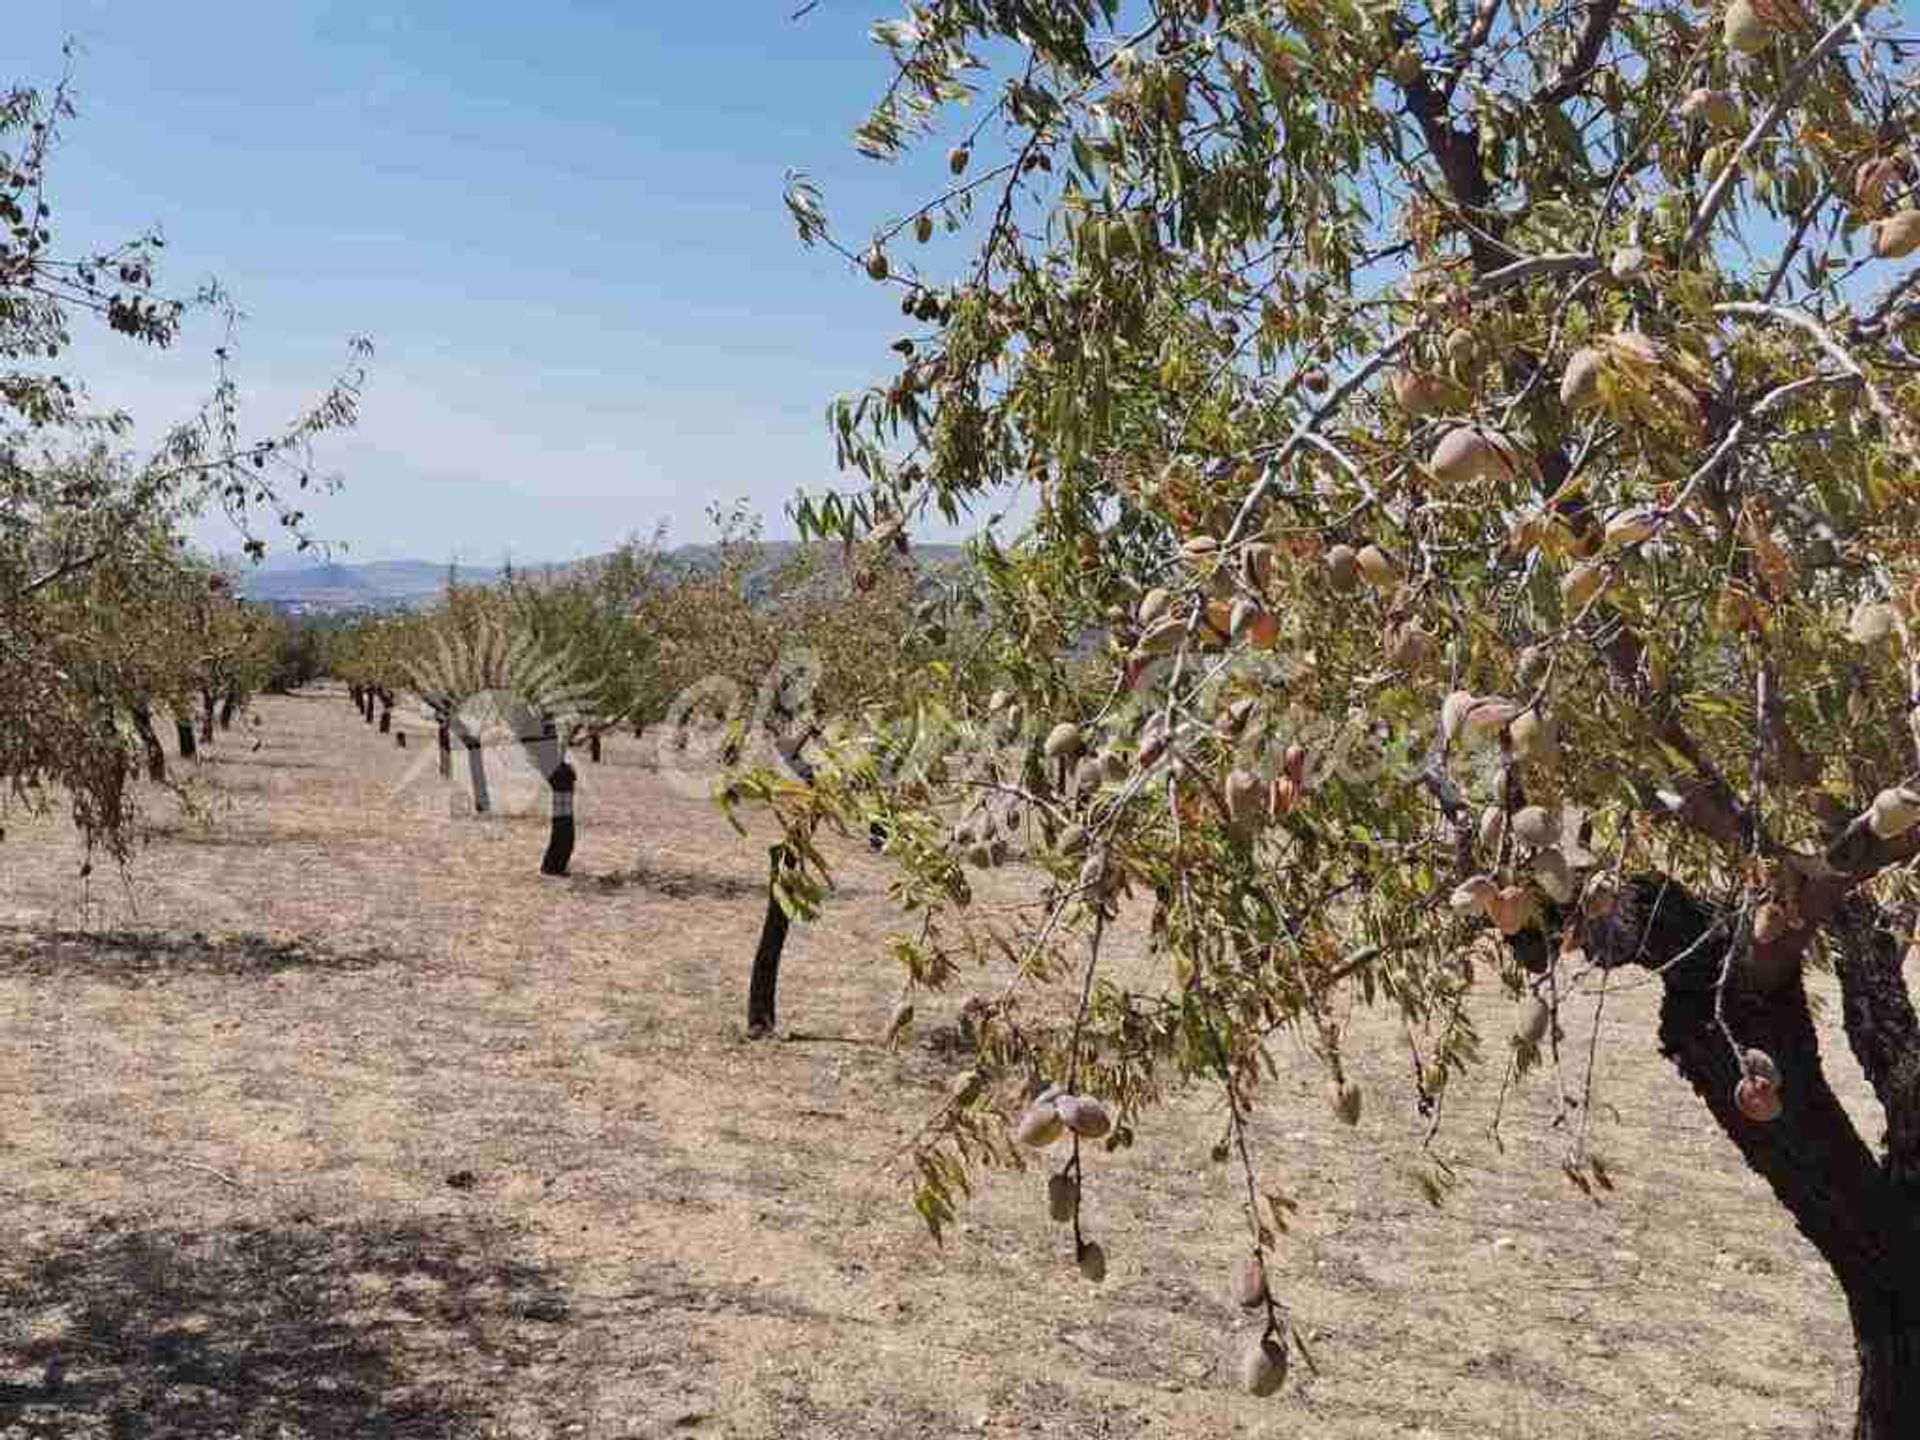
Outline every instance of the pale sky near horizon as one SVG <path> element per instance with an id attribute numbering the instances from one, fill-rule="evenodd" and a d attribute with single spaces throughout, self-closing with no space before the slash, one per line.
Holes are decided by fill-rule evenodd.
<path id="1" fill-rule="evenodd" d="M 791 533 L 782 508 L 796 490 L 837 483 L 823 412 L 834 394 L 885 376 L 900 323 L 895 290 L 865 281 L 829 251 L 802 249 L 780 199 L 786 168 L 809 170 L 849 235 L 938 191 L 944 145 L 898 168 L 857 156 L 848 136 L 888 72 L 866 29 L 887 6 L 829 0 L 795 23 L 796 0 L 718 0 L 703 7 L 644 0 L 329 5 L 301 0 L 185 0 L 162 6 L 117 0 L 53 0 L 10 18 L 11 83 L 53 84 L 72 36 L 80 116 L 67 124 L 50 186 L 58 245 L 69 254 L 160 224 L 168 240 L 163 275 L 178 288 L 217 276 L 247 313 L 235 366 L 256 427 L 266 430 L 319 390 L 345 359 L 347 336 L 365 333 L 376 346 L 358 431 L 326 443 L 319 468 L 341 472 L 347 488 L 313 506 L 317 534 L 350 543 L 347 559 L 557 560 L 599 551 L 665 520 L 676 543 L 709 539 L 708 503 L 750 499 L 775 535 Z M 148 435 L 189 412 L 210 383 L 220 324 L 206 316 L 169 352 L 150 352 L 82 325 L 74 364 L 98 404 L 128 408 Z M 202 543 L 233 543 L 224 526 L 201 526 Z"/>

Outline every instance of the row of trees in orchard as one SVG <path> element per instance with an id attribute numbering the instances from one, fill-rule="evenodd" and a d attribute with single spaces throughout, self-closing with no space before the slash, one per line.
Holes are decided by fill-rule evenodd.
<path id="1" fill-rule="evenodd" d="M 778 754 L 788 777 L 805 776 L 806 719 L 901 678 L 900 640 L 914 621 L 913 579 L 899 562 L 851 569 L 814 550 L 773 559 L 745 514 L 722 515 L 721 542 L 695 560 L 665 553 L 658 535 L 556 574 L 509 571 L 497 586 L 466 586 L 450 573 L 442 599 L 427 609 L 366 616 L 326 636 L 326 667 L 376 733 L 390 733 L 397 705 L 417 704 L 435 723 L 442 778 L 454 778 L 453 753 L 463 750 L 472 809 L 485 814 L 494 804 L 485 755 L 492 746 L 524 752 L 553 790 L 553 831 L 541 869 L 563 875 L 572 844 L 572 793 L 579 777 L 568 756 L 582 751 L 597 765 L 606 733 L 673 722 L 682 746 L 689 732 L 734 729 L 727 753 L 736 760 L 750 744 Z"/>
<path id="2" fill-rule="evenodd" d="M 718 766 L 734 777 L 723 795 L 730 807 L 758 802 L 808 812 L 814 770 L 808 755 L 847 722 L 910 693 L 925 665 L 952 668 L 964 647 L 944 623 L 954 582 L 913 570 L 895 542 L 836 555 L 822 546 L 777 556 L 759 541 L 757 523 L 738 511 L 715 513 L 722 539 L 704 555 L 669 554 L 658 535 L 555 575 L 509 571 L 498 586 L 461 585 L 451 574 L 440 602 L 424 609 L 362 618 L 327 635 L 325 664 L 368 726 L 387 734 L 396 706 L 416 706 L 434 721 L 442 780 L 463 779 L 476 814 L 493 808 L 487 753 L 519 752 L 550 789 L 551 827 L 540 870 L 566 875 L 575 839 L 574 795 L 582 779 L 572 760 L 582 751 L 599 764 L 604 736 L 617 728 L 657 729 L 665 765 Z M 770 852 L 768 901 L 749 988 L 748 1029 L 758 1035 L 772 1032 L 780 961 L 792 918 L 815 916 L 832 888 L 810 825 L 785 825 Z"/>
<path id="3" fill-rule="evenodd" d="M 1858 1338 L 1860 1440 L 1920 1434 L 1920 1031 L 1904 976 L 1920 847 L 1920 391 L 1910 339 L 1920 306 L 1915 44 L 1898 11 L 1862 0 L 1311 4 L 1301 0 L 917 0 L 874 31 L 894 70 L 857 143 L 883 160 L 934 150 L 926 204 L 855 236 L 802 175 L 787 196 L 800 234 L 897 298 L 904 318 L 892 378 L 833 411 L 838 452 L 863 489 L 798 505 L 804 527 L 855 542 L 1029 495 L 1033 522 L 988 564 L 990 687 L 934 669 L 902 702 L 991 763 L 890 765 L 871 728 L 845 737 L 788 818 L 796 846 L 819 820 L 885 818 L 911 924 L 896 945 L 913 984 L 940 987 L 998 955 L 1012 966 L 973 1002 L 980 1053 L 920 1142 L 918 1205 L 937 1230 L 976 1164 L 1014 1163 L 1023 1144 L 1065 1147 L 1050 1194 L 1089 1276 L 1105 1272 L 1084 1208 L 1099 1139 L 1123 1145 L 1178 1084 L 1217 1086 L 1233 1122 L 1225 1154 L 1246 1171 L 1244 1302 L 1267 1318 L 1241 1377 L 1258 1394 L 1278 1386 L 1291 1352 L 1286 1273 L 1250 1127 L 1275 1030 L 1299 1031 L 1321 1056 L 1342 1119 L 1361 1103 L 1343 1068 L 1347 995 L 1401 1012 L 1429 1135 L 1425 1185 L 1446 1189 L 1448 1079 L 1481 1057 L 1522 1069 L 1558 1048 L 1569 1009 L 1599 1009 L 1610 973 L 1643 966 L 1665 987 L 1656 1045 L 1834 1272 Z M 1887 1118 L 1883 1137 L 1860 1135 L 1826 1078 L 1809 1004 L 1808 966 L 1837 973 L 1846 1037 Z M 1023 844 L 1046 879 L 1033 909 L 971 908 L 964 865 Z M 1102 937 L 1132 895 L 1167 966 L 1160 988 L 1121 987 L 1102 971 Z M 1585 1111 L 1567 1116 L 1569 1177 L 1598 1186 Z M 1513 1037 L 1476 1033 L 1474 997 L 1494 991 L 1514 1006 Z"/>
<path id="4" fill-rule="evenodd" d="M 180 750 L 189 756 L 268 674 L 274 623 L 235 601 L 224 577 L 192 554 L 183 538 L 187 521 L 206 512 L 225 512 L 252 556 L 263 554 L 262 521 L 304 543 L 304 513 L 287 497 L 314 487 L 310 442 L 354 419 L 364 345 L 355 344 L 353 363 L 312 409 L 264 438 L 245 438 L 226 348 L 220 350 L 205 405 L 143 455 L 129 448 L 130 416 L 96 405 L 79 378 L 63 369 L 73 324 L 96 321 L 136 343 L 167 347 L 196 308 L 232 315 L 218 289 L 170 296 L 156 278 L 162 241 L 153 234 L 101 249 L 62 250 L 54 237 L 52 198 L 59 191 L 49 163 L 62 127 L 76 114 L 66 81 L 49 92 L 21 86 L 0 93 L 0 514 L 0 809 L 66 806 L 88 839 L 124 856 L 135 833 L 137 774 L 164 775 L 163 716 L 171 720 Z"/>

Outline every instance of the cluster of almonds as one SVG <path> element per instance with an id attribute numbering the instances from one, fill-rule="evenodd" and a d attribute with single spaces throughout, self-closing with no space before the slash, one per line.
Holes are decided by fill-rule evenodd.
<path id="1" fill-rule="evenodd" d="M 1369 543 L 1357 549 L 1345 543 L 1336 543 L 1326 550 L 1323 561 L 1329 583 L 1336 593 L 1345 594 L 1354 592 L 1362 582 L 1377 590 L 1388 590 L 1399 580 L 1399 567 L 1390 555 L 1377 544 Z"/>
<path id="2" fill-rule="evenodd" d="M 951 837 L 952 846 L 970 864 L 978 868 L 997 868 L 1011 857 L 1011 841 L 1020 831 L 1022 820 L 1019 810 L 1011 806 L 997 816 L 991 809 L 981 806 L 954 827 Z"/>
<path id="3" fill-rule="evenodd" d="M 1175 591 L 1163 586 L 1147 590 L 1130 613 L 1120 608 L 1108 614 L 1117 632 L 1129 639 L 1136 668 L 1151 657 L 1172 653 L 1186 641 L 1189 633 L 1202 648 L 1218 648 L 1232 641 L 1263 650 L 1276 649 L 1280 638 L 1280 621 L 1262 600 L 1273 573 L 1276 555 L 1273 546 L 1260 540 L 1240 548 L 1238 568 L 1226 564 L 1227 554 L 1216 537 L 1200 533 L 1185 540 L 1180 557 L 1202 583 L 1206 599 L 1195 624 L 1195 617 L 1177 610 Z"/>
<path id="4" fill-rule="evenodd" d="M 1289 1367 L 1289 1349 L 1274 1306 L 1262 1254 L 1255 1251 L 1235 1263 L 1230 1284 L 1230 1298 L 1242 1309 L 1267 1311 L 1267 1321 L 1261 1332 L 1252 1339 L 1242 1354 L 1238 1374 L 1241 1387 L 1252 1396 L 1265 1397 L 1276 1393 L 1284 1383 Z"/>
<path id="5" fill-rule="evenodd" d="M 1289 1367 L 1289 1349 L 1268 1284 L 1263 1257 L 1257 1250 L 1234 1265 L 1230 1296 L 1241 1309 L 1267 1311 L 1267 1323 L 1242 1354 L 1238 1378 L 1243 1389 L 1254 1396 L 1271 1396 L 1283 1386 Z M 1041 1150 L 1070 1135 L 1082 1140 L 1100 1140 L 1116 1133 L 1110 1113 L 1099 1100 L 1070 1093 L 1057 1084 L 1045 1087 L 1015 1119 L 1011 1132 L 1017 1144 Z M 1057 1224 L 1073 1223 L 1079 1210 L 1080 1190 L 1077 1164 L 1071 1163 L 1048 1176 L 1048 1217 Z M 1107 1261 L 1099 1242 L 1080 1240 L 1075 1261 L 1083 1277 L 1097 1284 L 1105 1279 Z M 1361 1094 L 1357 1084 L 1336 1085 L 1335 1110 L 1347 1124 L 1358 1123 Z"/>
<path id="6" fill-rule="evenodd" d="M 1284 751 L 1278 774 L 1269 780 L 1253 770 L 1238 765 L 1228 772 L 1223 788 L 1228 817 L 1234 828 L 1244 834 L 1261 828 L 1272 818 L 1290 813 L 1297 807 L 1306 792 L 1308 753 L 1302 746 L 1293 743 Z"/>
<path id="7" fill-rule="evenodd" d="M 1042 1150 L 1069 1134 L 1084 1140 L 1098 1140 L 1114 1133 L 1111 1115 L 1099 1100 L 1066 1092 L 1062 1086 L 1050 1085 L 1037 1094 L 1016 1120 L 1011 1133 L 1018 1144 Z M 1079 1209 L 1080 1193 L 1077 1164 L 1072 1163 L 1048 1177 L 1048 1212 L 1053 1223 L 1073 1223 Z M 1081 1240 L 1077 1246 L 1076 1263 L 1083 1277 L 1097 1284 L 1105 1279 L 1107 1262 L 1104 1249 L 1098 1242 Z"/>
<path id="8" fill-rule="evenodd" d="M 1103 1104 L 1095 1099 L 1066 1092 L 1062 1086 L 1049 1085 L 1035 1097 L 1017 1119 L 1013 1133 L 1019 1143 L 1034 1148 L 1044 1148 L 1069 1133 L 1084 1139 L 1103 1139 L 1114 1129 L 1111 1116 Z"/>

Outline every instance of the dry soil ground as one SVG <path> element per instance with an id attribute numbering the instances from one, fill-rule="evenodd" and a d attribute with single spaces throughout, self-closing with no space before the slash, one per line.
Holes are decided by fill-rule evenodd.
<path id="1" fill-rule="evenodd" d="M 156 790 L 149 807 L 159 832 L 125 877 L 104 865 L 82 880 L 80 847 L 62 821 L 11 825 L 0 862 L 0 1437 L 789 1437 L 1080 1436 L 1564 1437 L 1829 1436 L 1844 1433 L 1852 1366 L 1842 1306 L 1814 1256 L 1652 1049 L 1653 987 L 1616 990 L 1604 1008 L 1597 1139 L 1618 1187 L 1595 1203 L 1560 1178 L 1548 1083 L 1537 1077 L 1509 1104 L 1504 1151 L 1484 1139 L 1497 1069 L 1452 1098 L 1462 1186 L 1444 1211 L 1430 1210 L 1401 1172 L 1421 1133 L 1391 1030 L 1362 1017 L 1351 1050 L 1371 1100 L 1356 1140 L 1326 1115 L 1318 1070 L 1291 1041 L 1257 1122 L 1260 1158 L 1302 1207 L 1275 1276 L 1316 1345 L 1319 1372 L 1270 1401 L 1237 1396 L 1225 1375 L 1247 1324 L 1222 1296 L 1239 1235 L 1235 1176 L 1208 1163 L 1218 1102 L 1196 1094 L 1118 1158 L 1098 1157 L 1088 1212 L 1113 1261 L 1103 1287 L 1079 1281 L 1036 1172 L 992 1175 L 941 1249 L 913 1217 L 891 1161 L 955 1067 L 935 1022 L 896 1054 L 872 1043 L 894 1001 L 883 862 L 843 846 L 843 895 L 790 945 L 782 1021 L 811 1038 L 748 1043 L 738 1028 L 766 851 L 660 780 L 649 747 L 628 737 L 583 772 L 575 879 L 540 879 L 541 817 L 451 814 L 418 719 L 405 752 L 363 726 L 337 690 L 260 702 L 258 729 L 225 735 L 193 773 L 213 814 L 204 826 Z M 1875 1140 L 1879 1131 L 1831 1017 L 1828 1056 Z"/>

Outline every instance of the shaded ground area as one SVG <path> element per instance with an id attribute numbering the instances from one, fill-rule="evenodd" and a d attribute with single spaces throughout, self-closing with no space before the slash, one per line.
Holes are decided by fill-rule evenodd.
<path id="1" fill-rule="evenodd" d="M 401 962 L 399 954 L 378 948 L 353 952 L 338 950 L 312 937 L 280 939 L 254 934 L 227 935 L 214 940 L 202 933 L 185 934 L 146 930 L 41 930 L 19 925 L 0 930 L 0 976 L 52 977 L 67 972 L 95 980 L 146 981 L 187 974 L 216 975 L 239 979 L 301 969 L 324 971 L 358 971 Z"/>
<path id="2" fill-rule="evenodd" d="M 0 1435 L 63 1440 L 85 1437 L 164 1436 L 190 1440 L 361 1440 L 390 1436 L 442 1440 L 478 1434 L 508 1400 L 531 1388 L 557 1356 L 556 1328 L 568 1318 L 567 1297 L 536 1268 L 513 1258 L 512 1236 L 464 1225 L 261 1226 L 240 1222 L 206 1229 L 125 1227 L 105 1218 L 85 1228 L 0 1254 L 0 1368 L 28 1376 L 0 1394 Z"/>
<path id="3" fill-rule="evenodd" d="M 1444 1210 L 1429 1207 L 1408 1175 L 1424 1138 L 1399 1028 L 1367 1013 L 1339 1016 L 1368 1107 L 1357 1132 L 1327 1114 L 1320 1063 L 1295 1037 L 1280 1034 L 1253 1136 L 1263 1182 L 1299 1203 L 1272 1273 L 1319 1362 L 1274 1400 L 1242 1398 L 1225 1381 L 1249 1323 L 1223 1292 L 1243 1236 L 1238 1175 L 1208 1160 L 1224 1116 L 1217 1095 L 1184 1095 L 1124 1153 L 1091 1157 L 1087 1220 L 1111 1258 L 1103 1287 L 1078 1279 L 1064 1231 L 1046 1221 L 1044 1164 L 987 1177 L 940 1248 L 910 1212 L 897 1160 L 961 1064 L 965 985 L 918 1002 L 919 1023 L 897 1052 L 877 1043 L 899 994 L 885 864 L 856 843 L 828 842 L 844 892 L 792 936 L 783 983 L 784 1044 L 741 1038 L 747 967 L 762 916 L 768 833 L 742 838 L 661 769 L 650 743 L 610 736 L 605 765 L 580 764 L 578 879 L 543 880 L 541 813 L 477 818 L 419 759 L 433 732 L 406 713 L 407 750 L 360 723 L 342 694 L 265 699 L 261 727 L 181 766 L 222 845 L 162 791 L 145 792 L 161 831 L 125 877 L 95 866 L 62 823 L 10 821 L 0 869 L 0 1436 L 534 1440 L 728 1435 L 739 1440 L 947 1440 L 956 1436 L 1332 1437 L 1336 1440 L 1634 1440 L 1843 1435 L 1853 1371 L 1843 1307 L 1816 1258 L 1655 1052 L 1656 987 L 1634 980 L 1570 1002 L 1562 1073 L 1539 1072 L 1506 1098 L 1501 1146 L 1485 1136 L 1500 1094 L 1500 1061 L 1450 1087 L 1441 1148 L 1461 1182 Z M 1559 1172 L 1594 1024 L 1600 1027 L 1593 1135 L 1616 1189 L 1584 1197 Z M 1846 1052 L 1830 977 L 1816 977 L 1835 1081 L 1875 1137 L 1881 1126 Z M 1146 976 L 1156 963 L 1126 925 L 1108 933 L 1114 973 Z M 1474 1015 L 1495 1058 L 1511 1018 L 1492 996 Z M 1020 880 L 1013 866 L 979 877 L 983 904 Z M 67 1369 L 60 1393 L 43 1388 L 54 1355 Z"/>
<path id="4" fill-rule="evenodd" d="M 677 899 L 697 897 L 741 901 L 765 898 L 765 880 L 647 864 L 643 862 L 619 871 L 593 875 L 576 874 L 571 878 L 575 889 L 586 894 L 615 893 L 637 887 Z"/>

